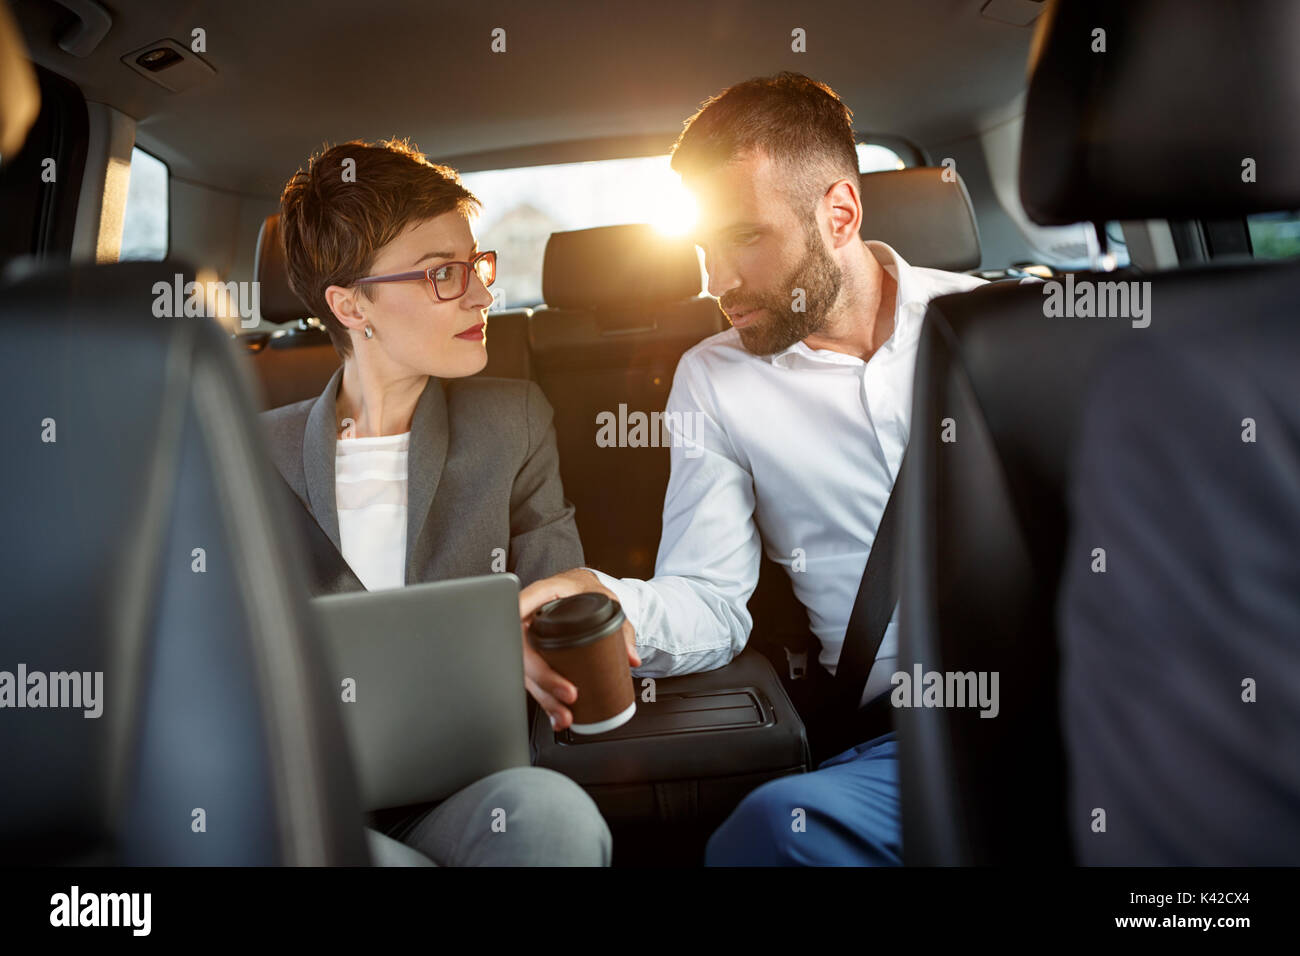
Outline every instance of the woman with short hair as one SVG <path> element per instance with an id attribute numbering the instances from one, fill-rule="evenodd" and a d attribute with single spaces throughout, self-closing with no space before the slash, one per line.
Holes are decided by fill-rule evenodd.
<path id="1" fill-rule="evenodd" d="M 504 567 L 526 584 L 583 562 L 572 506 L 563 495 L 550 405 L 535 382 L 472 377 L 487 364 L 487 311 L 496 274 L 496 253 L 478 248 L 471 222 L 479 204 L 452 169 L 431 162 L 407 141 L 347 142 L 317 154 L 289 180 L 281 200 L 280 227 L 290 285 L 328 332 L 343 362 L 319 397 L 264 413 L 273 461 L 300 502 L 308 533 L 327 536 L 341 560 L 315 561 L 308 576 L 313 594 L 382 588 L 491 573 Z M 379 826 L 440 864 L 609 865 L 610 832 L 590 798 L 574 782 L 552 771 L 528 766 L 492 774 L 431 808 L 408 809 Z M 504 809 L 510 823 L 504 833 L 489 832 L 496 808 Z M 379 854 L 389 839 L 371 831 Z"/>

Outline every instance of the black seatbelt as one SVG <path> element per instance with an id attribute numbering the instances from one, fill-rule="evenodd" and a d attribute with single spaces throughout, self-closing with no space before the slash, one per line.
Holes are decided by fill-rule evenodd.
<path id="1" fill-rule="evenodd" d="M 900 538 L 898 529 L 901 494 L 907 459 L 905 453 L 877 530 L 845 633 L 845 637 L 835 675 L 836 703 L 833 709 L 844 719 L 849 719 L 857 712 L 866 682 L 898 600 L 899 589 L 898 556 Z"/>

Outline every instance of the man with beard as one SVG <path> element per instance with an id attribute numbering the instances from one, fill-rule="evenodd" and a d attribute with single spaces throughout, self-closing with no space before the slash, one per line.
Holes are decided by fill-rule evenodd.
<path id="1" fill-rule="evenodd" d="M 604 592 L 620 601 L 629 621 L 625 633 L 640 676 L 664 676 L 721 668 L 742 651 L 753 623 L 746 606 L 759 578 L 760 548 L 786 569 L 821 647 L 818 663 L 833 675 L 863 571 L 908 440 L 915 352 L 928 300 L 983 284 L 975 277 L 910 266 L 888 245 L 859 238 L 863 215 L 852 113 L 828 87 L 796 73 L 739 83 L 709 100 L 689 119 L 674 148 L 672 164 L 700 204 L 698 244 L 704 249 L 709 288 L 734 327 L 697 344 L 680 360 L 666 411 L 698 416 L 691 457 L 675 441 L 654 579 L 616 579 L 596 570 L 577 569 L 534 583 L 521 593 L 522 620 L 552 598 L 585 591 Z M 708 864 L 900 864 L 901 835 L 895 736 L 891 732 L 828 759 L 814 772 L 769 782 L 748 795 L 708 842 Z M 569 726 L 577 688 L 544 664 L 525 640 L 526 686 L 559 729 Z M 867 680 L 863 703 L 888 693 L 897 658 L 897 622 L 890 622 Z"/>

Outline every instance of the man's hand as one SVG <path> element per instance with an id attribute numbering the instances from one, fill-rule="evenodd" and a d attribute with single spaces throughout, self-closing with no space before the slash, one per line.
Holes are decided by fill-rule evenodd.
<path id="1" fill-rule="evenodd" d="M 586 592 L 602 593 L 616 601 L 616 596 L 599 582 L 595 575 L 584 569 L 575 569 L 535 582 L 520 592 L 520 610 L 526 689 L 550 717 L 555 730 L 563 730 L 572 724 L 572 713 L 564 704 L 573 704 L 579 691 L 572 683 L 550 668 L 542 656 L 533 648 L 529 639 L 529 628 L 533 615 L 541 606 L 554 599 Z M 623 631 L 631 667 L 642 663 L 635 649 L 635 632 L 630 622 L 625 621 Z"/>

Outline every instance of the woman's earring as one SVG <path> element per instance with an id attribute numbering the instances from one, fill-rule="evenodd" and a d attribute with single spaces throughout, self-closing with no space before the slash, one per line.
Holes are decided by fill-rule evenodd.
<path id="1" fill-rule="evenodd" d="M 367 339 L 373 339 L 373 333 L 372 328 L 368 325 L 363 327 L 364 334 Z"/>

